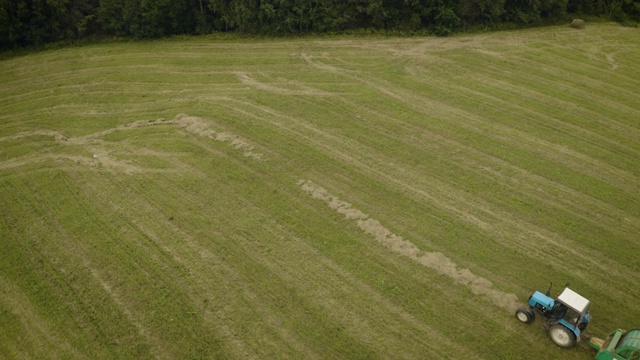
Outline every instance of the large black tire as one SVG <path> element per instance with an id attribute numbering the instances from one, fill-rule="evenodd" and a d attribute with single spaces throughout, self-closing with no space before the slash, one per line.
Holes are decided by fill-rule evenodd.
<path id="1" fill-rule="evenodd" d="M 566 327 L 559 324 L 555 324 L 550 327 L 548 331 L 550 337 L 553 342 L 557 345 L 564 348 L 569 348 L 573 347 L 576 343 L 576 338 L 574 333 Z"/>
<path id="2" fill-rule="evenodd" d="M 532 310 L 531 308 L 521 307 L 516 310 L 515 315 L 517 319 L 524 323 L 528 324 L 533 322 L 535 318 L 535 314 Z"/>

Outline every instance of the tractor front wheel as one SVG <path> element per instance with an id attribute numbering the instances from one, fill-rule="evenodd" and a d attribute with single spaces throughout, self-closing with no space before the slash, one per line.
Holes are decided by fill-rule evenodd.
<path id="1" fill-rule="evenodd" d="M 535 314 L 532 310 L 531 308 L 519 307 L 516 311 L 515 315 L 517 319 L 524 323 L 532 323 L 535 318 Z"/>
<path id="2" fill-rule="evenodd" d="M 559 324 L 555 324 L 549 328 L 548 332 L 550 337 L 554 343 L 561 347 L 565 348 L 569 348 L 575 345 L 576 341 L 575 334 L 570 330 L 564 326 Z"/>

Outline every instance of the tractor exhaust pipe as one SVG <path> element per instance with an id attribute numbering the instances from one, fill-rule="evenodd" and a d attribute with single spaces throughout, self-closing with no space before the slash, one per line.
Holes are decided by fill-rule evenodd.
<path id="1" fill-rule="evenodd" d="M 550 294 L 552 286 L 552 282 L 550 282 L 550 285 L 548 289 L 545 294 L 546 296 L 550 296 Z"/>

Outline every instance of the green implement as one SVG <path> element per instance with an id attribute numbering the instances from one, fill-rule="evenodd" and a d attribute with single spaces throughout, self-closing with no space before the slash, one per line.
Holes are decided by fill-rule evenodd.
<path id="1" fill-rule="evenodd" d="M 640 360 L 640 328 L 638 328 L 627 331 L 620 329 L 613 332 L 604 340 L 593 337 L 587 339 L 586 342 L 592 347 L 597 350 L 596 360 Z"/>

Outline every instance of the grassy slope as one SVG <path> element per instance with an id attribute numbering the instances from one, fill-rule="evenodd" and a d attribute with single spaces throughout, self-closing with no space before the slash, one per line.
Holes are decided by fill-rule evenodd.
<path id="1" fill-rule="evenodd" d="M 550 342 L 539 325 L 524 326 L 486 296 L 380 243 L 357 222 L 304 192 L 298 181 L 308 179 L 426 253 L 440 252 L 459 266 L 493 282 L 497 291 L 516 294 L 523 304 L 529 292 L 555 282 L 557 291 L 565 281 L 594 302 L 592 332 L 603 335 L 617 327 L 638 327 L 640 287 L 640 163 L 639 30 L 603 24 L 581 29 L 551 28 L 449 38 L 222 41 L 204 38 L 92 46 L 46 52 L 0 62 L 0 358 L 378 358 L 593 359 L 585 347 L 562 351 Z"/>

